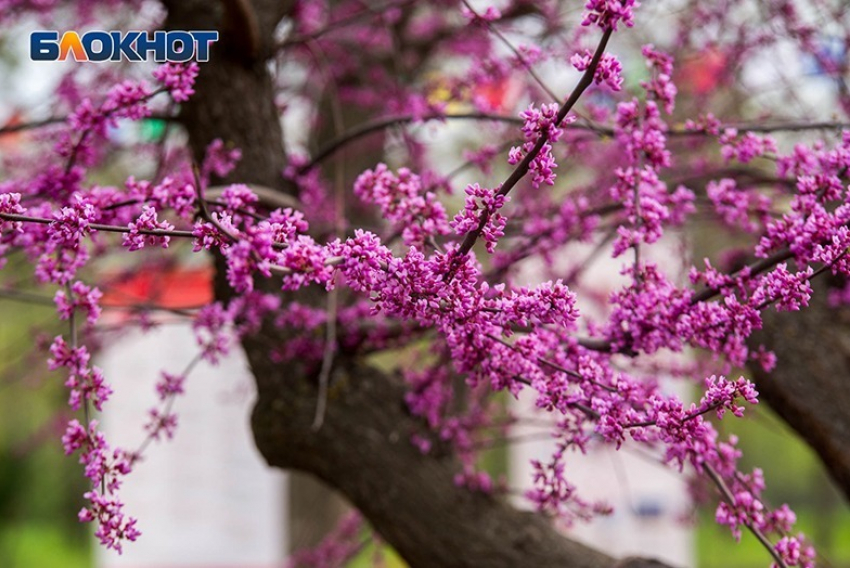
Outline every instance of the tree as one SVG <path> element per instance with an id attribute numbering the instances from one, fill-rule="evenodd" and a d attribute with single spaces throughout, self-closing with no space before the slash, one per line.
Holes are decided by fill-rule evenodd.
<path id="1" fill-rule="evenodd" d="M 792 511 L 763 503 L 761 472 L 739 472 L 735 440 L 720 439 L 710 417 L 741 416 L 760 392 L 818 452 L 845 494 L 850 495 L 850 449 L 842 338 L 827 314 L 847 300 L 850 139 L 838 118 L 850 110 L 846 86 L 848 22 L 839 2 L 686 3 L 640 6 L 632 0 L 590 0 L 583 8 L 562 2 L 352 1 L 188 1 L 114 3 L 4 2 L 4 19 L 35 16 L 45 29 L 115 28 L 118 16 L 144 18 L 127 29 L 219 30 L 207 63 L 166 63 L 153 70 L 156 86 L 137 76 L 150 70 L 143 64 L 75 65 L 57 86 L 52 115 L 4 128 L 2 133 L 43 130 L 6 159 L 0 205 L 3 255 L 27 257 L 37 283 L 56 290 L 54 304 L 69 330 L 52 342 L 48 364 L 66 374 L 74 418 L 62 439 L 67 452 L 79 454 L 92 484 L 79 518 L 95 523 L 102 544 L 116 548 L 139 533 L 120 501 L 120 484 L 140 455 L 110 446 L 90 416 L 108 410 L 109 382 L 91 363 L 104 258 L 120 255 L 130 273 L 187 255 L 186 246 L 213 259 L 217 302 L 191 312 L 203 357 L 214 360 L 238 340 L 249 358 L 259 394 L 251 419 L 256 443 L 269 465 L 306 471 L 342 493 L 411 566 L 650 566 L 650 559 L 617 560 L 563 537 L 549 523 L 603 513 L 576 494 L 568 480 L 571 454 L 597 444 L 643 444 L 717 488 L 717 522 L 755 534 L 777 566 L 813 565 L 814 549 L 794 532 Z M 516 511 L 476 464 L 477 441 L 503 429 L 504 409 L 495 393 L 533 391 L 540 413 L 555 416 L 558 450 L 548 463 L 538 463 L 531 499 L 542 515 Z M 807 108 L 794 77 L 772 77 L 781 94 L 751 95 L 766 56 L 781 48 L 792 61 L 801 54 L 836 85 L 825 117 Z M 484 135 L 450 164 L 436 163 L 423 130 L 462 121 Z M 695 222 L 735 237 L 698 262 L 657 253 L 662 240 L 686 239 Z M 156 387 L 163 401 L 147 427 L 151 438 L 173 433 L 172 399 L 181 393 L 184 375 L 164 374 Z M 111 127 L 152 117 L 167 122 L 167 136 L 124 147 L 109 138 Z M 114 186 L 96 181 L 108 164 L 147 151 L 155 167 Z M 604 285 L 582 277 L 599 256 L 622 262 L 623 280 L 607 298 Z M 684 403 L 660 387 L 658 378 L 671 373 L 698 386 L 696 403 Z M 461 196 L 449 167 L 462 162 L 476 172 Z M 77 60 L 112 40 L 101 37 L 66 49 Z M 544 66 L 578 81 L 567 91 L 551 87 Z M 308 114 L 287 145 L 280 118 Z M 384 351 L 397 354 L 395 369 L 374 361 Z M 829 277 L 829 289 L 813 293 L 812 281 Z M 825 48 L 828 37 L 839 37 L 840 55 Z M 596 252 L 580 254 L 576 243 L 592 243 Z M 735 370 L 751 365 L 753 383 Z M 37 47 L 61 51 L 46 38 Z M 528 279 L 530 262 L 542 276 Z"/>

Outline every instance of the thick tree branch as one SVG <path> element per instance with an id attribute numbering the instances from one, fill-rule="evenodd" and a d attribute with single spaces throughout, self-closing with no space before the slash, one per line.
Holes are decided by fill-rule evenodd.
<path id="1" fill-rule="evenodd" d="M 846 388 L 850 375 L 850 310 L 833 308 L 827 303 L 825 282 L 819 282 L 809 307 L 797 312 L 778 313 L 771 310 L 763 313 L 764 329 L 754 335 L 751 342 L 752 347 L 763 344 L 777 355 L 777 365 L 773 372 L 767 373 L 758 365 L 752 365 L 753 376 L 761 396 L 817 453 L 842 492 L 850 501 L 850 412 L 850 389 Z"/>
<path id="2" fill-rule="evenodd" d="M 539 515 L 516 510 L 501 499 L 457 487 L 453 480 L 461 465 L 447 455 L 423 455 L 410 442 L 411 435 L 422 430 L 421 422 L 408 414 L 403 401 L 404 384 L 378 371 L 347 360 L 336 369 L 322 428 L 317 432 L 311 427 L 315 412 L 316 383 L 286 365 L 274 364 L 267 358 L 265 342 L 254 340 L 246 342 L 248 356 L 262 389 L 251 420 L 259 450 L 271 465 L 311 472 L 347 497 L 411 566 L 470 567 L 564 567 L 663 566 L 634 558 L 622 563 L 561 536 Z"/>

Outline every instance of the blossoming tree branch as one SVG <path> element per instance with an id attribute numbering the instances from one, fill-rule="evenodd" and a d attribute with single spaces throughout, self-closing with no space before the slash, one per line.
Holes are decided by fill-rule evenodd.
<path id="1" fill-rule="evenodd" d="M 0 1 L 5 26 L 34 20 L 47 28 L 219 30 L 207 63 L 66 64 L 51 100 L 51 114 L 0 129 L 22 142 L 4 153 L 0 186 L 0 255 L 27 260 L 33 281 L 50 297 L 66 330 L 50 344 L 47 364 L 67 385 L 73 417 L 61 439 L 67 454 L 78 457 L 91 484 L 78 518 L 94 524 L 101 544 L 117 550 L 144 536 L 144 522 L 123 506 L 120 486 L 156 440 L 180 434 L 174 398 L 191 395 L 191 372 L 199 360 L 215 362 L 233 349 L 245 349 L 258 389 L 252 424 L 256 444 L 270 465 L 309 472 L 346 496 L 373 529 L 412 566 L 650 566 L 649 559 L 617 560 L 571 540 L 552 528 L 609 513 L 607 506 L 587 500 L 570 481 L 582 453 L 600 445 L 644 447 L 669 467 L 712 487 L 717 522 L 764 545 L 766 565 L 814 566 L 815 545 L 798 532 L 791 507 L 763 499 L 766 480 L 760 470 L 742 471 L 735 436 L 720 436 L 716 423 L 739 420 L 765 390 L 781 415 L 809 441 L 846 494 L 850 494 L 850 455 L 840 394 L 817 395 L 843 377 L 816 375 L 800 394 L 785 378 L 800 371 L 801 346 L 781 344 L 783 325 L 771 312 L 816 312 L 847 302 L 850 133 L 843 130 L 850 103 L 843 77 L 847 66 L 820 48 L 818 30 L 823 22 L 850 37 L 840 3 L 818 2 L 815 17 L 791 0 L 639 5 L 635 0 L 543 1 L 389 0 L 385 2 L 274 0 L 83 2 Z M 98 414 L 110 412 L 111 381 L 92 362 L 93 349 L 102 342 L 102 291 L 124 277 L 183 260 L 200 253 L 215 267 L 215 303 L 171 311 L 191 320 L 199 351 L 185 369 L 166 369 L 150 384 L 160 398 L 135 447 L 115 447 L 98 427 Z M 526 391 L 551 424 L 555 452 L 534 464 L 533 488 L 524 496 L 540 514 L 521 513 L 505 499 L 509 488 L 478 468 L 479 450 L 523 418 L 510 415 L 503 401 Z M 787 97 L 776 110 L 733 105 L 715 93 L 746 95 L 739 70 L 779 45 L 807 57 L 839 83 L 829 117 L 817 116 L 795 101 L 794 81 L 782 82 Z M 475 140 L 445 163 L 437 158 L 426 133 L 462 123 Z M 119 126 L 155 119 L 167 122 L 164 136 L 122 143 L 110 134 Z M 688 228 L 709 222 L 713 234 L 733 234 L 705 259 L 693 253 Z M 155 305 L 108 307 L 130 313 L 122 325 L 148 327 Z M 586 276 L 599 261 L 619 266 L 621 280 L 601 283 Z M 133 174 L 119 183 L 103 183 L 103 171 L 120 160 Z M 317 565 L 344 561 L 357 544 L 312 556 Z M 682 400 L 663 387 L 670 379 L 696 388 L 693 400 Z M 708 55 L 722 58 L 723 66 L 709 69 Z"/>

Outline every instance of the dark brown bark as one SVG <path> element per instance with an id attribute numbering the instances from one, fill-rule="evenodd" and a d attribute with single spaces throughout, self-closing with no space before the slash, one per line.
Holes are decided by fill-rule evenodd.
<path id="1" fill-rule="evenodd" d="M 268 329 L 243 341 L 258 388 L 258 398 L 251 422 L 258 448 L 271 465 L 310 473 L 337 490 L 359 508 L 375 528 L 413 567 L 614 567 L 664 566 L 651 560 L 633 559 L 617 560 L 563 537 L 542 517 L 515 509 L 502 499 L 478 494 L 456 487 L 453 480 L 459 464 L 449 456 L 423 455 L 410 443 L 410 435 L 423 425 L 406 411 L 402 381 L 356 361 L 339 358 L 333 375 L 323 427 L 316 431 L 312 428 L 317 398 L 316 369 L 293 364 L 279 365 L 269 359 L 269 347 L 286 340 Z M 252 42 L 235 41 L 222 31 L 223 41 L 213 49 L 211 61 L 202 67 L 193 99 L 181 108 L 181 117 L 197 160 L 211 141 L 218 137 L 241 148 L 243 157 L 229 181 L 251 182 L 284 189 L 280 175 L 284 165 L 283 143 L 268 72 L 262 60 L 250 58 Z M 191 1 L 167 3 L 170 9 L 167 27 L 186 29 L 222 29 L 220 5 Z M 262 47 L 269 44 L 274 22 L 286 2 L 254 2 Z M 217 293 L 224 301 L 232 294 L 218 276 Z M 246 2 L 226 2 L 229 10 L 245 8 Z"/>
<path id="2" fill-rule="evenodd" d="M 195 85 L 197 95 L 181 106 L 180 118 L 188 133 L 190 146 L 196 161 L 201 161 L 210 142 L 219 137 L 228 147 L 240 148 L 243 156 L 229 178 L 244 183 L 255 183 L 274 188 L 283 188 L 282 171 L 286 164 L 279 113 L 275 107 L 272 81 L 263 57 L 252 58 L 243 36 L 258 31 L 262 36 L 248 43 L 258 43 L 257 52 L 262 53 L 269 49 L 271 35 L 280 19 L 290 8 L 293 0 L 266 0 L 253 2 L 256 12 L 236 20 L 225 17 L 239 7 L 250 10 L 252 3 L 247 1 L 209 2 L 194 0 L 172 0 L 165 3 L 169 12 L 165 27 L 171 29 L 219 29 L 221 40 L 212 46 L 210 63 L 203 64 Z M 238 25 L 253 19 L 258 24 L 241 30 Z"/>
<path id="3" fill-rule="evenodd" d="M 267 380 L 251 419 L 258 448 L 272 466 L 310 471 L 343 493 L 411 566 L 468 567 L 568 567 L 653 566 L 645 560 L 631 559 L 619 564 L 605 555 L 562 537 L 539 515 L 514 509 L 503 500 L 456 487 L 452 479 L 460 467 L 451 456 L 422 455 L 410 442 L 410 435 L 422 428 L 420 422 L 408 414 L 403 402 L 404 386 L 397 380 L 377 370 L 343 360 L 334 376 L 324 423 L 317 432 L 310 428 L 315 414 L 317 390 L 315 385 L 292 369 L 268 362 L 263 343 L 250 341 L 246 345 L 253 372 Z"/>
<path id="4" fill-rule="evenodd" d="M 776 370 L 767 374 L 757 365 L 753 366 L 754 379 L 762 398 L 816 451 L 830 475 L 848 500 L 850 500 L 850 374 L 850 309 L 830 307 L 826 300 L 826 285 L 819 281 L 811 305 L 800 312 L 778 313 L 771 308 L 764 315 L 764 329 L 753 337 L 752 345 L 764 344 L 777 355 Z"/>

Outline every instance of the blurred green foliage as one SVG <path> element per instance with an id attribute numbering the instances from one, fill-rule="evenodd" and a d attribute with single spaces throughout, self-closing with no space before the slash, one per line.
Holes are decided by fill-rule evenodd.
<path id="1" fill-rule="evenodd" d="M 724 436 L 734 432 L 740 439 L 739 445 L 743 452 L 741 460 L 742 471 L 749 471 L 756 466 L 763 470 L 766 484 L 765 499 L 771 507 L 788 503 L 798 516 L 797 528 L 813 541 L 819 554 L 817 565 L 832 568 L 850 568 L 850 507 L 827 475 L 813 451 L 763 403 L 747 410 L 748 416 L 743 420 L 736 420 L 731 415 L 716 425 Z M 735 543 L 728 529 L 714 523 L 714 506 L 706 506 L 700 512 L 696 538 L 698 566 L 702 568 L 762 568 L 770 564 L 769 555 L 750 533 L 744 530 L 740 543 Z"/>
<path id="2" fill-rule="evenodd" d="M 0 535 L 0 549 L 2 553 L 0 561 L 4 567 L 15 568 L 88 568 L 92 565 L 87 535 L 73 535 L 51 523 L 26 523 L 8 527 Z"/>
<path id="3" fill-rule="evenodd" d="M 384 546 L 376 547 L 375 544 L 369 544 L 353 559 L 348 563 L 347 568 L 371 568 L 376 565 L 382 568 L 405 568 L 408 566 L 390 546 Z"/>
<path id="4" fill-rule="evenodd" d="M 50 338 L 61 332 L 49 296 L 26 295 L 12 299 L 0 291 L 0 566 L 7 568 L 73 568 L 91 566 L 91 551 L 89 527 L 78 522 L 75 515 L 82 505 L 82 494 L 87 487 L 78 462 L 64 456 L 60 439 L 70 412 L 66 402 L 68 396 L 61 377 L 47 370 L 46 353 L 33 351 L 39 335 Z M 17 264 L 22 259 L 13 259 L 3 271 L 0 290 L 6 290 L 10 280 L 25 272 Z"/>

